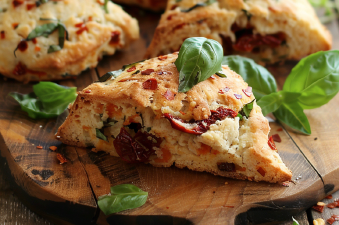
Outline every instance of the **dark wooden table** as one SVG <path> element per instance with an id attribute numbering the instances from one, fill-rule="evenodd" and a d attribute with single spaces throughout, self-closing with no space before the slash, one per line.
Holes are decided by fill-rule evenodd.
<path id="1" fill-rule="evenodd" d="M 52 224 L 51 222 L 45 219 L 34 213 L 22 204 L 14 194 L 11 188 L 7 179 L 4 175 L 4 173 L 0 168 L 0 225 L 13 224 L 37 225 L 44 224 Z M 305 210 L 294 217 L 297 219 L 301 225 L 312 224 L 313 219 L 319 218 L 328 219 L 333 214 L 339 215 L 339 208 L 329 209 L 325 207 L 324 213 L 319 213 L 311 209 Z M 339 49 L 339 28 L 338 23 L 339 22 L 335 21 L 330 24 L 326 25 L 331 31 L 333 35 L 333 49 Z M 154 15 L 155 20 L 154 24 L 140 24 L 142 30 L 145 27 L 149 30 L 148 26 L 154 27 L 154 25 L 159 17 L 159 15 Z M 325 199 L 322 201 L 326 203 L 333 202 L 334 198 L 339 198 L 339 191 L 333 194 L 333 199 Z M 141 36 L 151 36 L 144 39 L 150 40 L 152 33 L 143 32 L 141 31 Z M 99 67 L 96 72 L 100 71 L 105 65 L 105 58 L 104 61 L 100 63 Z M 136 16 L 140 16 L 147 12 L 141 11 L 135 12 L 134 13 L 140 14 Z M 282 223 L 284 224 L 292 224 L 292 220 Z M 142 57 L 142 52 L 136 52 Z M 145 43 L 146 46 L 150 43 Z M 119 69 L 117 68 L 109 68 L 112 69 Z M 124 61 L 129 60 L 125 58 Z M 3 78 L 0 79 L 3 81 Z"/>

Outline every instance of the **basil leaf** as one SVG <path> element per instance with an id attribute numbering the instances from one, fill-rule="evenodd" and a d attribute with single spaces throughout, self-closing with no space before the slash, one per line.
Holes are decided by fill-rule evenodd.
<path id="1" fill-rule="evenodd" d="M 120 70 L 114 71 L 109 72 L 105 74 L 99 78 L 99 82 L 104 82 L 108 80 L 109 79 L 113 80 L 120 75 L 123 71 L 121 68 Z"/>
<path id="2" fill-rule="evenodd" d="M 58 45 L 50 45 L 48 51 L 48 53 L 54 53 L 52 52 L 60 51 L 62 48 Z"/>
<path id="3" fill-rule="evenodd" d="M 243 118 L 243 117 L 239 112 L 236 117 L 239 117 L 239 120 L 242 120 Z"/>
<path id="4" fill-rule="evenodd" d="M 241 116 L 241 120 L 243 116 L 246 116 L 248 118 L 253 108 L 254 101 L 255 99 L 253 100 L 249 103 L 245 104 L 242 109 L 238 114 L 237 117 L 240 113 Z"/>
<path id="5" fill-rule="evenodd" d="M 207 79 L 211 76 L 217 72 L 221 70 L 221 63 L 223 55 L 223 48 L 217 41 L 200 37 L 196 37 L 192 38 L 189 38 L 185 40 L 180 49 L 178 57 L 175 64 L 179 72 L 179 92 L 185 92 L 191 89 L 194 85 Z"/>
<path id="6" fill-rule="evenodd" d="M 108 117 L 107 121 L 104 121 L 103 123 L 105 127 L 109 127 L 114 125 L 119 121 L 109 118 Z"/>
<path id="7" fill-rule="evenodd" d="M 297 103 L 299 102 L 292 102 L 288 103 L 283 103 L 273 114 L 279 121 L 285 124 L 291 128 L 302 133 L 309 135 L 311 134 L 311 131 L 309 122 L 306 116 L 303 111 L 303 108 Z"/>
<path id="8" fill-rule="evenodd" d="M 270 113 L 275 111 L 280 107 L 282 103 L 286 103 L 290 102 L 297 101 L 299 96 L 302 94 L 298 93 L 282 91 L 278 91 L 280 92 L 275 92 L 268 95 L 262 97 L 257 103 L 261 108 L 262 112 L 264 116 Z"/>
<path id="9" fill-rule="evenodd" d="M 101 196 L 98 199 L 98 205 L 105 215 L 109 215 L 110 214 L 115 213 L 129 209 L 133 209 L 141 206 L 145 204 L 147 200 L 148 194 L 148 193 L 143 191 L 137 187 L 133 185 L 129 184 L 123 184 L 112 187 L 111 188 L 111 195 L 107 195 Z"/>
<path id="10" fill-rule="evenodd" d="M 26 94 L 22 94 L 14 92 L 8 94 L 12 97 L 20 104 L 22 110 L 28 113 L 28 116 L 34 119 L 46 118 L 50 118 L 55 117 L 59 115 L 67 108 L 68 104 L 74 101 L 76 97 L 76 88 L 70 88 L 61 86 L 51 82 L 41 82 L 33 86 L 34 93 Z"/>
<path id="11" fill-rule="evenodd" d="M 107 5 L 109 1 L 110 0 L 105 0 L 104 3 L 103 7 L 105 11 L 105 13 L 109 14 L 107 13 L 109 13 Z"/>
<path id="12" fill-rule="evenodd" d="M 299 102 L 303 109 L 311 109 L 319 107 L 327 103 L 338 93 L 339 89 L 339 50 L 331 50 L 333 51 L 318 52 L 302 59 L 292 70 L 290 74 L 287 78 L 283 87 L 283 90 L 293 92 L 298 92 L 302 94 L 299 98 Z"/>
<path id="13" fill-rule="evenodd" d="M 54 30 L 58 28 L 58 23 L 47 23 L 49 24 L 45 24 L 38 26 L 30 32 L 26 39 L 28 41 L 40 36 L 46 35 L 50 35 Z"/>
<path id="14" fill-rule="evenodd" d="M 222 65 L 227 65 L 232 70 L 241 75 L 244 80 L 248 85 L 252 87 L 252 91 L 257 100 L 260 100 L 260 98 L 273 92 L 276 92 L 277 88 L 276 82 L 274 78 L 267 69 L 257 64 L 251 59 L 239 56 L 225 56 L 222 61 Z"/>
<path id="15" fill-rule="evenodd" d="M 102 140 L 107 141 L 107 137 L 97 128 L 96 129 L 96 137 Z"/>
<path id="16" fill-rule="evenodd" d="M 198 3 L 190 8 L 185 10 L 182 9 L 181 12 L 185 12 L 186 13 L 191 11 L 199 7 L 202 7 L 210 5 L 218 1 L 216 0 L 207 0 L 204 2 Z"/>
<path id="17" fill-rule="evenodd" d="M 143 60 L 133 63 L 125 65 L 123 65 L 122 69 L 123 71 L 136 65 L 140 63 L 145 61 L 146 60 Z"/>
<path id="18" fill-rule="evenodd" d="M 292 225 L 299 225 L 299 222 L 292 217 L 293 223 Z"/>
<path id="19" fill-rule="evenodd" d="M 220 77 L 227 78 L 227 76 L 222 72 L 224 71 L 221 71 L 214 73 Z"/>

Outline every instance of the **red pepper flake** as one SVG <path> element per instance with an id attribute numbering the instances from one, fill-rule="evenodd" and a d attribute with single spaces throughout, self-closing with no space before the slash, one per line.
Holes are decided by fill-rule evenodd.
<path id="1" fill-rule="evenodd" d="M 57 159 L 59 160 L 60 164 L 63 164 L 67 162 L 67 159 L 63 156 L 61 154 L 57 153 Z"/>
<path id="2" fill-rule="evenodd" d="M 26 6 L 28 11 L 29 10 L 30 10 L 36 6 L 36 4 L 34 3 L 32 4 L 27 4 Z"/>
<path id="3" fill-rule="evenodd" d="M 266 172 L 264 170 L 262 167 L 260 167 L 257 169 L 258 173 L 259 173 L 264 177 Z"/>
<path id="4" fill-rule="evenodd" d="M 278 128 L 277 131 L 283 131 L 283 129 L 282 128 Z"/>
<path id="5" fill-rule="evenodd" d="M 111 34 L 111 36 L 110 45 L 114 45 L 119 44 L 120 38 L 120 31 L 113 31 Z"/>
<path id="6" fill-rule="evenodd" d="M 35 38 L 33 38 L 32 41 L 34 44 L 37 44 L 37 39 Z"/>
<path id="7" fill-rule="evenodd" d="M 270 136 L 268 140 L 268 144 L 271 149 L 273 150 L 277 150 L 277 149 L 272 136 Z"/>
<path id="8" fill-rule="evenodd" d="M 332 199 L 334 197 L 331 195 L 329 195 L 324 198 L 328 199 Z"/>
<path id="9" fill-rule="evenodd" d="M 35 51 L 37 52 L 41 50 L 41 48 L 37 46 L 35 46 Z"/>
<path id="10" fill-rule="evenodd" d="M 5 39 L 5 31 L 2 30 L 0 33 L 0 37 L 1 39 Z"/>
<path id="11" fill-rule="evenodd" d="M 331 218 L 328 219 L 327 222 L 332 225 L 334 222 L 339 220 L 339 216 L 337 215 L 332 215 Z"/>
<path id="12" fill-rule="evenodd" d="M 39 145 L 40 146 L 36 146 L 37 149 L 43 149 L 43 147 Z"/>
<path id="13" fill-rule="evenodd" d="M 153 71 L 154 73 L 154 69 L 148 69 L 141 71 L 141 74 L 144 75 L 150 75 Z"/>
<path id="14" fill-rule="evenodd" d="M 168 58 L 167 56 L 158 56 L 159 61 L 160 60 L 164 60 Z"/>
<path id="15" fill-rule="evenodd" d="M 234 206 L 224 206 L 222 207 L 230 208 L 234 208 Z"/>
<path id="16" fill-rule="evenodd" d="M 135 68 L 137 67 L 133 66 L 131 67 L 127 70 L 127 72 L 131 72 L 137 69 Z"/>
<path id="17" fill-rule="evenodd" d="M 250 97 L 252 94 L 252 87 L 248 86 L 246 89 L 242 89 L 242 90 L 246 96 Z"/>
<path id="18" fill-rule="evenodd" d="M 272 138 L 274 142 L 279 142 L 280 143 L 281 142 L 281 138 L 280 138 L 279 134 L 276 134 L 272 135 Z"/>
<path id="19" fill-rule="evenodd" d="M 168 101 L 174 100 L 175 96 L 175 95 L 171 90 L 167 89 L 163 96 L 168 100 L 170 100 Z"/>
<path id="20" fill-rule="evenodd" d="M 335 202 L 327 204 L 327 207 L 332 209 L 338 207 L 339 207 L 339 202 Z"/>
<path id="21" fill-rule="evenodd" d="M 77 29 L 76 34 L 80 35 L 81 34 L 85 31 L 88 31 L 88 28 L 85 26 L 81 27 L 78 31 Z"/>
<path id="22" fill-rule="evenodd" d="M 150 79 L 149 79 L 142 83 L 143 88 L 149 90 L 156 90 L 157 88 L 157 80 L 153 78 L 152 78 Z"/>
<path id="23" fill-rule="evenodd" d="M 84 23 L 82 22 L 75 24 L 75 28 L 76 27 L 80 28 L 84 26 Z"/>
<path id="24" fill-rule="evenodd" d="M 183 115 L 187 114 L 186 113 L 182 111 L 178 111 Z"/>
<path id="25" fill-rule="evenodd" d="M 84 93 L 91 93 L 91 90 L 85 90 Z"/>
<path id="26" fill-rule="evenodd" d="M 102 6 L 105 4 L 99 0 L 97 0 L 97 3 L 101 5 Z"/>
<path id="27" fill-rule="evenodd" d="M 18 27 L 19 23 L 13 23 L 12 25 L 13 29 L 16 29 Z"/>
<path id="28" fill-rule="evenodd" d="M 92 21 L 92 16 L 89 16 L 88 21 Z"/>
<path id="29" fill-rule="evenodd" d="M 50 146 L 49 149 L 53 151 L 56 151 L 57 149 L 57 147 L 55 146 Z"/>
<path id="30" fill-rule="evenodd" d="M 238 94 L 234 94 L 234 96 L 238 99 L 242 99 L 242 95 Z"/>
<path id="31" fill-rule="evenodd" d="M 311 207 L 313 208 L 311 209 L 313 209 L 321 213 L 323 212 L 324 206 L 315 205 Z"/>
<path id="32" fill-rule="evenodd" d="M 231 89 L 227 87 L 224 88 L 219 90 L 218 92 L 219 94 L 223 94 L 229 91 Z"/>
<path id="33" fill-rule="evenodd" d="M 12 5 L 13 3 L 13 7 L 17 7 L 24 3 L 24 1 L 22 0 L 13 0 Z"/>

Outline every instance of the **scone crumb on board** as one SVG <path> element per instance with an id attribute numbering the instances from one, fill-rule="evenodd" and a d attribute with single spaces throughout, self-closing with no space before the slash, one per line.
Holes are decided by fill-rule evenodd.
<path id="1" fill-rule="evenodd" d="M 321 218 L 317 218 L 319 219 L 313 220 L 313 225 L 325 225 L 325 221 Z"/>

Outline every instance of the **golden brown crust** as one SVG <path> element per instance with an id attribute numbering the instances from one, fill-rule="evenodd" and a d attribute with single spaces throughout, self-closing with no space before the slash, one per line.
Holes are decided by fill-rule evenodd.
<path id="1" fill-rule="evenodd" d="M 195 37 L 199 36 L 214 39 L 222 43 L 227 54 L 234 53 L 240 54 L 252 57 L 258 61 L 267 62 L 274 62 L 282 60 L 298 60 L 305 56 L 318 51 L 331 49 L 332 39 L 330 32 L 321 24 L 314 11 L 307 0 L 288 0 L 284 1 L 264 0 L 251 0 L 245 1 L 241 0 L 233 1 L 221 0 L 211 5 L 197 8 L 189 12 L 184 12 L 180 11 L 190 8 L 200 1 L 192 0 L 185 0 L 178 2 L 174 0 L 169 0 L 166 12 L 162 16 L 151 43 L 146 53 L 145 57 L 150 58 L 158 55 L 165 54 L 178 50 L 185 39 L 189 37 Z M 239 28 L 252 27 L 255 34 L 259 34 L 263 36 L 284 33 L 286 44 L 274 48 L 263 46 L 255 53 L 232 50 L 231 43 L 235 43 L 236 37 L 231 28 L 235 23 Z"/>
<path id="2" fill-rule="evenodd" d="M 0 73 L 14 79 L 27 82 L 33 80 L 58 80 L 67 78 L 78 75 L 82 71 L 91 67 L 95 67 L 104 54 L 113 54 L 117 49 L 121 49 L 127 46 L 131 42 L 139 37 L 139 30 L 137 21 L 124 12 L 120 7 L 110 2 L 107 5 L 109 13 L 106 13 L 100 4 L 95 0 L 87 0 L 83 1 L 75 0 L 71 1 L 67 0 L 59 1 L 55 4 L 51 1 L 32 8 L 27 10 L 29 2 L 26 2 L 14 8 L 11 1 L 0 2 L 0 8 L 7 10 L 0 13 L 0 31 L 3 31 L 4 37 L 0 39 Z M 16 50 L 16 58 L 13 54 L 14 50 L 22 39 L 26 38 L 31 31 L 42 24 L 51 23 L 51 21 L 42 21 L 40 18 L 58 19 L 64 24 L 69 34 L 69 41 L 65 41 L 64 48 L 60 51 L 47 54 L 49 46 L 58 44 L 58 32 L 56 31 L 47 37 L 37 37 L 35 41 L 27 41 L 27 49 L 22 51 Z M 19 24 L 16 29 L 12 28 L 15 23 Z"/>
<path id="3" fill-rule="evenodd" d="M 259 107 L 254 102 L 254 107 L 248 119 L 240 121 L 238 117 L 232 118 L 226 118 L 211 125 L 208 131 L 200 135 L 190 134 L 173 128 L 163 114 L 167 113 L 181 118 L 186 121 L 207 119 L 212 111 L 220 107 L 231 109 L 238 112 L 248 103 L 254 100 L 253 94 L 248 97 L 243 92 L 247 85 L 238 74 L 230 70 L 227 66 L 223 66 L 223 72 L 228 78 L 222 78 L 215 75 L 208 79 L 196 85 L 189 91 L 185 93 L 178 93 L 178 82 L 179 74 L 174 64 L 178 54 L 171 54 L 159 58 L 155 58 L 136 64 L 135 67 L 125 69 L 116 79 L 92 84 L 80 92 L 70 111 L 69 115 L 56 134 L 63 143 L 84 147 L 88 145 L 94 146 L 99 150 L 107 151 L 113 155 L 118 156 L 113 143 L 122 126 L 132 123 L 139 123 L 143 125 L 142 129 L 162 139 L 160 148 L 156 149 L 156 155 L 151 156 L 149 163 L 155 166 L 169 167 L 174 163 L 178 168 L 187 167 L 192 170 L 209 172 L 222 176 L 259 181 L 282 182 L 291 179 L 292 174 L 284 164 L 277 153 L 269 148 L 268 143 L 269 123 L 263 116 Z M 233 163 L 240 171 L 231 172 L 221 171 L 218 167 L 218 163 Z M 144 89 L 143 83 L 150 79 L 157 81 L 157 88 L 153 90 Z M 103 133 L 107 138 L 107 142 L 96 138 L 96 129 L 103 129 Z M 106 129 L 103 128 L 103 124 L 108 118 L 115 119 L 115 124 Z M 226 87 L 230 88 L 227 92 L 219 92 Z M 167 97 L 168 92 L 172 93 L 173 99 Z M 235 94 L 242 95 L 241 99 L 236 98 Z M 148 74 L 149 69 L 155 70 Z"/>

